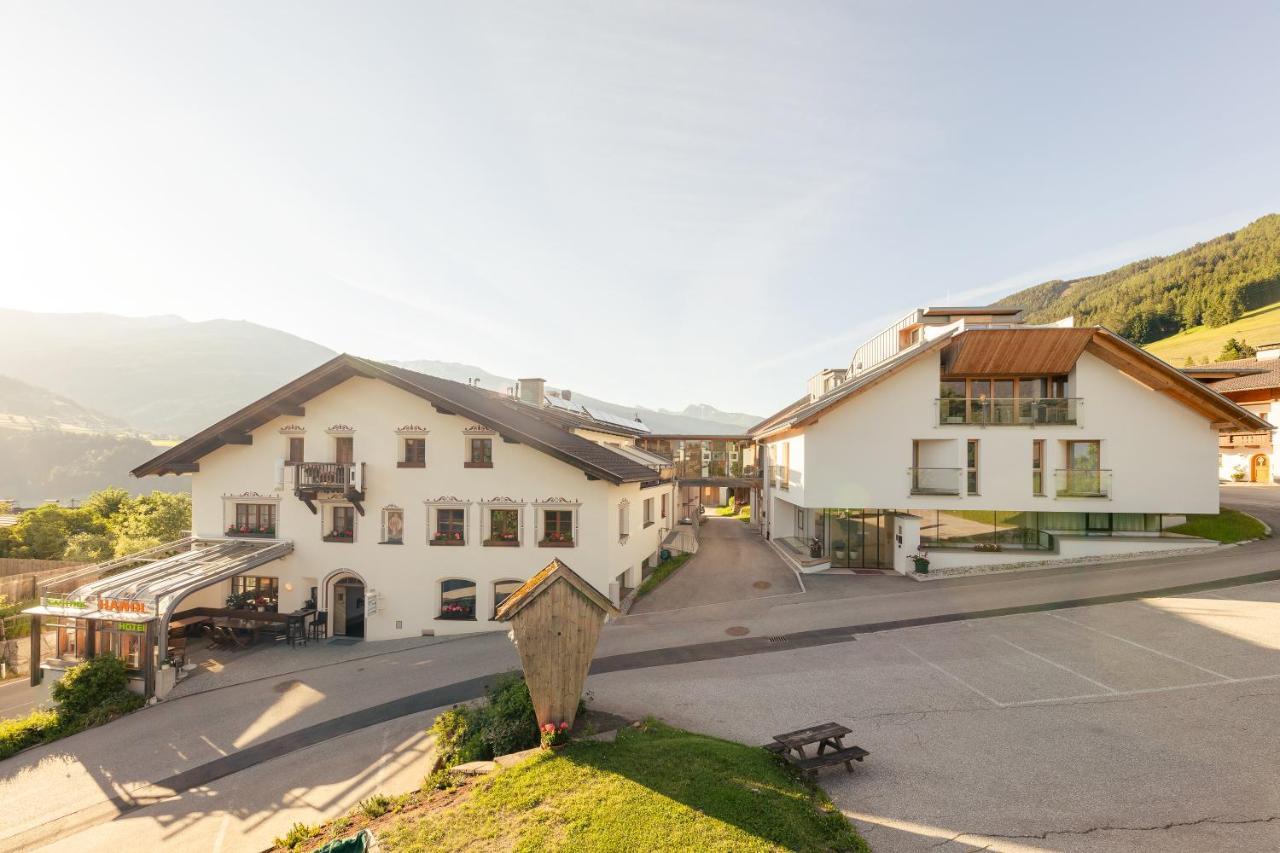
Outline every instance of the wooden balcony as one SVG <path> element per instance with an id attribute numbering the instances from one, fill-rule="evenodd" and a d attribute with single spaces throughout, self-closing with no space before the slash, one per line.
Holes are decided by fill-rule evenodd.
<path id="1" fill-rule="evenodd" d="M 1272 448 L 1272 432 L 1249 432 L 1247 433 L 1219 433 L 1219 448 L 1223 450 L 1244 450 L 1264 452 L 1270 452 Z"/>
<path id="2" fill-rule="evenodd" d="M 292 466 L 294 474 L 294 493 L 314 513 L 319 512 L 314 501 L 321 496 L 339 496 L 351 502 L 359 514 L 364 516 L 363 502 L 365 495 L 365 463 L 315 462 L 302 462 Z"/>

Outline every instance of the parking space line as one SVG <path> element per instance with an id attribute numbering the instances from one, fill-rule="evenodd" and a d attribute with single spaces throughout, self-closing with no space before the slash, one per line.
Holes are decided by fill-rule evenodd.
<path id="1" fill-rule="evenodd" d="M 1108 685 L 1085 675 L 1063 664 L 1057 662 L 1023 647 L 1001 636 L 992 635 L 998 640 L 1045 663 L 1058 668 L 1105 690 L 1112 694 L 1120 692 Z"/>
<path id="2" fill-rule="evenodd" d="M 907 646 L 899 643 L 900 647 L 918 660 L 981 697 L 999 708 L 1009 707 L 1007 703 L 1000 702 L 939 665 L 928 660 Z"/>
<path id="3" fill-rule="evenodd" d="M 1280 673 L 1261 676 L 1253 676 L 1223 681 L 1202 682 L 1180 685 L 1134 689 L 1121 691 L 1044 699 L 1027 700 L 1005 703 L 1002 707 L 1009 708 L 1045 704 L 1051 704 L 1082 699 L 1117 699 L 1139 695 L 1171 692 L 1206 687 L 1216 687 L 1228 684 L 1238 684 L 1274 680 L 1280 679 Z"/>
<path id="4" fill-rule="evenodd" d="M 1131 640 L 1099 629 L 1055 613 L 1049 613 L 1048 616 L 1098 634 L 1124 643 L 1201 671 L 1227 681 L 1235 681 L 1233 677 L 1221 673 Z"/>

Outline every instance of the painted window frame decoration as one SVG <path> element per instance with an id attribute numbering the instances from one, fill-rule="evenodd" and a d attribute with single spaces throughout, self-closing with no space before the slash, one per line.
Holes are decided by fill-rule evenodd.
<path id="1" fill-rule="evenodd" d="M 346 502 L 324 502 L 320 513 L 322 528 L 322 538 L 324 542 L 343 543 L 351 544 L 356 541 L 357 513 L 353 504 Z M 339 530 L 338 510 L 343 510 L 349 519 L 350 525 L 349 529 L 344 525 Z"/>
<path id="2" fill-rule="evenodd" d="M 535 502 L 535 536 L 539 547 L 552 547 L 567 548 L 576 547 L 578 539 L 581 502 L 564 498 L 549 498 Z M 569 531 L 559 528 L 550 531 L 547 528 L 547 512 L 569 512 Z"/>
<path id="3" fill-rule="evenodd" d="M 519 547 L 524 543 L 525 517 L 525 502 L 505 497 L 497 497 L 481 502 L 481 542 L 484 547 Z M 493 514 L 496 512 L 515 513 L 515 530 L 495 531 Z"/>
<path id="4" fill-rule="evenodd" d="M 398 438 L 398 447 L 397 468 L 427 468 L 427 450 L 426 439 L 430 431 L 424 427 L 414 424 L 407 424 L 400 427 L 395 431 Z"/>
<path id="5" fill-rule="evenodd" d="M 430 546 L 465 546 L 469 540 L 471 502 L 452 496 L 443 496 L 434 500 L 425 502 L 428 510 L 428 518 L 427 541 Z M 451 511 L 461 511 L 461 531 L 450 530 L 446 531 L 440 529 L 440 510 Z M 459 532 L 460 536 L 452 535 Z"/>
<path id="6" fill-rule="evenodd" d="M 472 425 L 463 430 L 464 446 L 463 467 L 468 468 L 493 468 L 495 444 L 494 439 L 498 436 L 496 431 L 480 425 Z M 479 459 L 476 458 L 476 442 L 487 442 L 487 452 L 482 452 Z"/>

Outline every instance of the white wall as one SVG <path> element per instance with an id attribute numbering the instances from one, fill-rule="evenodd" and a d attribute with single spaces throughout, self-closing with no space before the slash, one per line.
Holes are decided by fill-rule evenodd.
<path id="1" fill-rule="evenodd" d="M 1077 426 L 938 426 L 935 400 L 939 391 L 939 355 L 929 354 L 846 403 L 830 409 L 792 441 L 792 489 L 785 499 L 809 507 L 848 507 L 1176 513 L 1212 513 L 1218 510 L 1217 469 L 1217 436 L 1208 419 L 1133 380 L 1086 352 L 1071 376 L 1072 395 L 1083 398 Z M 979 495 L 948 497 L 910 495 L 911 440 L 953 439 L 951 467 L 963 468 L 966 441 L 974 438 L 980 442 Z M 1065 441 L 1101 439 L 1102 467 L 1113 469 L 1110 499 L 1054 497 L 1052 469 L 1065 467 Z M 1033 439 L 1045 439 L 1045 497 L 1032 495 L 1031 458 Z"/>
<path id="2" fill-rule="evenodd" d="M 638 575 L 640 561 L 659 548 L 661 533 L 672 525 L 670 516 L 645 529 L 641 518 L 643 497 L 672 491 L 671 484 L 642 491 L 638 484 L 615 486 L 604 481 L 587 479 L 582 471 L 523 444 L 509 444 L 493 435 L 493 468 L 463 468 L 467 419 L 438 413 L 425 400 L 377 380 L 355 378 L 305 403 L 305 417 L 282 417 L 254 431 L 252 446 L 227 445 L 203 457 L 193 480 L 193 525 L 198 536 L 224 536 L 233 495 L 254 503 L 254 493 L 279 500 L 277 537 L 294 541 L 294 554 L 252 573 L 279 577 L 282 612 L 299 608 L 310 587 L 339 571 L 350 571 L 378 594 L 378 613 L 365 619 L 367 639 L 417 636 L 425 629 L 440 634 L 500 629 L 499 623 L 491 622 L 494 580 L 525 580 L 557 556 L 606 595 L 617 574 L 630 567 Z M 323 542 L 323 515 L 313 515 L 288 487 L 280 488 L 278 473 L 287 448 L 287 437 L 279 432 L 285 424 L 305 427 L 306 461 L 333 461 L 335 440 L 325 430 L 338 423 L 354 427 L 354 457 L 366 465 L 365 515 L 356 517 L 355 543 Z M 579 503 L 576 540 L 572 548 L 542 548 L 535 543 L 536 501 L 561 497 Z M 482 501 L 511 499 L 522 503 L 522 545 L 511 548 L 484 547 L 480 542 Z M 468 544 L 461 547 L 430 546 L 426 501 L 453 496 L 468 503 Z M 477 621 L 438 620 L 440 579 L 463 578 L 477 582 Z M 408 424 L 426 427 L 427 467 L 397 468 L 401 441 L 395 430 Z M 395 504 L 405 510 L 404 545 L 380 544 L 382 507 Z M 618 503 L 624 497 L 630 500 L 633 518 L 627 543 L 618 542 Z"/>

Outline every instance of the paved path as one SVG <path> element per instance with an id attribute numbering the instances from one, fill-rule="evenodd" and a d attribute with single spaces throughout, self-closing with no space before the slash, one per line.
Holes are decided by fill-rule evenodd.
<path id="1" fill-rule="evenodd" d="M 503 634 L 379 651 L 383 644 L 365 644 L 358 659 L 339 661 L 295 673 L 277 673 L 161 704 L 95 731 L 87 732 L 0 763 L 0 798 L 8 807 L 0 817 L 0 850 L 68 837 L 87 851 L 128 824 L 137 830 L 175 825 L 177 809 L 202 827 L 169 840 L 172 849 L 231 849 L 265 845 L 279 831 L 277 814 L 338 813 L 366 794 L 367 768 L 394 764 L 395 746 L 405 740 L 404 720 L 430 720 L 431 691 L 442 690 L 440 703 L 462 697 L 450 686 L 517 667 L 517 656 Z M 1271 540 L 1203 555 L 1105 567 L 968 578 L 920 584 L 906 579 L 844 576 L 839 596 L 791 595 L 626 617 L 605 630 L 598 656 L 597 671 L 657 667 L 652 672 L 680 672 L 672 661 L 703 660 L 689 669 L 708 666 L 772 668 L 793 654 L 848 654 L 853 627 L 894 621 L 952 619 L 955 613 L 1006 607 L 1032 608 L 1099 595 L 1131 596 L 1138 592 L 1280 569 L 1280 541 Z M 1253 488 L 1238 498 L 1233 491 L 1224 500 L 1244 505 L 1280 528 L 1275 489 Z M 307 796 L 307 755 L 335 788 L 320 801 Z M 190 782 L 196 786 L 153 803 L 154 783 Z M 730 641 L 723 629 L 734 624 L 749 628 L 748 637 Z M 353 734 L 319 744 L 316 740 L 345 731 Z M 210 816 L 227 819 L 210 835 Z M 388 718 L 397 701 L 407 717 Z M 792 638 L 781 644 L 768 641 L 777 635 Z M 815 647 L 803 652 L 787 650 L 797 645 Z M 751 692 L 742 684 L 721 689 Z M 345 751 L 339 742 L 364 744 Z M 341 779 L 365 781 L 343 786 Z"/>
<path id="2" fill-rule="evenodd" d="M 794 573 L 768 544 L 746 524 L 735 518 L 708 516 L 702 520 L 699 535 L 698 553 L 666 581 L 634 604 L 630 613 L 639 614 L 675 610 L 698 606 L 755 599 L 800 592 L 801 587 Z"/>

